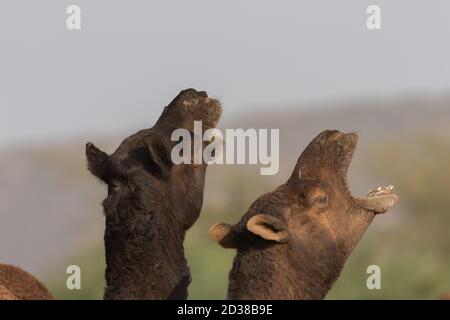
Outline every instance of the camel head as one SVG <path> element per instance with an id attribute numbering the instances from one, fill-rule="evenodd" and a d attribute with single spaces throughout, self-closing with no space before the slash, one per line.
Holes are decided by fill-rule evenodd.
<path id="1" fill-rule="evenodd" d="M 206 164 L 173 164 L 171 157 L 172 148 L 179 142 L 171 140 L 171 135 L 174 130 L 181 128 L 189 130 L 193 127 L 194 121 L 201 121 L 205 129 L 216 126 L 221 114 L 221 104 L 216 100 L 208 98 L 207 93 L 189 89 L 183 91 L 164 109 L 163 113 L 153 128 L 140 131 L 124 140 L 113 154 L 109 155 L 99 149 L 91 143 L 85 145 L 89 171 L 108 185 L 108 195 L 102 203 L 106 219 L 105 242 L 108 270 L 112 270 L 110 278 L 114 278 L 114 269 L 126 268 L 124 261 L 134 260 L 133 267 L 147 262 L 149 269 L 152 264 L 158 264 L 162 274 L 175 266 L 165 266 L 157 261 L 163 260 L 175 264 L 185 265 L 182 243 L 185 232 L 198 218 L 202 206 Z M 163 255 L 161 247 L 172 252 L 165 253 L 173 256 L 172 261 L 165 256 L 144 258 L 144 254 Z M 168 286 L 177 284 L 171 284 L 169 279 L 161 278 Z M 163 295 L 146 295 L 146 297 L 168 297 Z M 183 267 L 184 273 L 188 274 L 187 267 Z M 177 278 L 174 272 L 169 278 Z M 158 273 L 154 270 L 155 278 Z"/>
<path id="2" fill-rule="evenodd" d="M 113 154 L 109 155 L 99 149 L 91 143 L 87 143 L 86 150 L 89 171 L 108 185 L 108 196 L 103 203 L 106 218 L 111 217 L 115 221 L 120 218 L 126 223 L 137 217 L 136 212 L 148 214 L 149 210 L 153 212 L 182 209 L 179 207 L 191 209 L 195 214 L 182 217 L 178 217 L 185 228 L 190 227 L 197 217 L 202 204 L 206 164 L 195 165 L 187 164 L 174 165 L 171 160 L 171 150 L 177 142 L 170 139 L 172 131 L 179 128 L 192 129 L 194 121 L 202 121 L 205 129 L 214 127 L 220 119 L 221 111 L 220 103 L 216 100 L 209 98 L 205 92 L 198 92 L 193 89 L 188 89 L 181 92 L 164 110 L 161 116 L 153 128 L 140 131 L 124 140 Z"/>
<path id="3" fill-rule="evenodd" d="M 242 252 L 259 251 L 264 259 L 277 262 L 277 266 L 268 267 L 272 273 L 278 268 L 299 272 L 303 282 L 307 278 L 314 279 L 319 284 L 322 280 L 325 288 L 310 292 L 321 292 L 313 297 L 319 297 L 329 289 L 339 274 L 346 259 L 375 215 L 385 212 L 397 202 L 397 197 L 392 191 L 392 187 L 374 189 L 366 198 L 356 198 L 349 191 L 346 175 L 356 146 L 357 134 L 346 134 L 336 131 L 325 131 L 315 138 L 302 153 L 289 180 L 274 191 L 262 196 L 254 202 L 239 223 L 233 226 L 221 223 L 212 227 L 209 232 L 212 238 L 225 248 L 238 248 L 238 267 L 246 269 Z M 264 253 L 270 251 L 277 257 L 264 256 Z M 233 271 L 230 277 L 230 289 L 233 285 Z M 261 265 L 269 262 L 259 261 Z M 245 269 L 239 271 L 245 273 Z M 305 295 L 299 297 L 309 297 Z"/>

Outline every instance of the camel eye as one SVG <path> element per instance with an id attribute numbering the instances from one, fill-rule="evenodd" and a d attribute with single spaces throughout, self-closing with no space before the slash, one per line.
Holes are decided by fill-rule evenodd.
<path id="1" fill-rule="evenodd" d="M 320 197 L 319 203 L 324 204 L 326 204 L 328 201 L 327 196 L 325 193 L 321 199 Z"/>
<path id="2" fill-rule="evenodd" d="M 302 204 L 306 205 L 307 203 L 307 197 L 305 193 L 303 192 L 301 193 L 300 193 L 299 197 Z"/>
<path id="3" fill-rule="evenodd" d="M 119 191 L 121 186 L 119 181 L 117 180 L 113 180 L 112 182 L 111 180 L 110 187 L 111 191 L 115 193 Z"/>
<path id="4" fill-rule="evenodd" d="M 313 187 L 305 190 L 300 194 L 300 197 L 302 204 L 308 207 L 315 205 L 315 204 L 326 205 L 328 201 L 328 198 L 326 192 L 321 188 L 317 187 Z"/>

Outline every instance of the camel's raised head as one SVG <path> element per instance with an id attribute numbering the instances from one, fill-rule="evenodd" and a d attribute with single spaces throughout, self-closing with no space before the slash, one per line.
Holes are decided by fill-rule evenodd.
<path id="1" fill-rule="evenodd" d="M 368 198 L 358 199 L 352 196 L 348 188 L 346 175 L 357 141 L 357 134 L 346 134 L 336 131 L 325 131 L 315 138 L 302 153 L 291 176 L 286 183 L 256 200 L 238 223 L 233 225 L 222 223 L 214 225 L 209 232 L 210 236 L 225 248 L 236 248 L 238 252 L 230 273 L 229 298 L 234 299 L 320 299 L 324 297 L 339 275 L 347 258 L 376 214 L 386 212 L 398 199 L 392 192 L 392 187 L 376 189 L 370 192 Z"/>
<path id="2" fill-rule="evenodd" d="M 221 107 L 219 101 L 209 98 L 205 92 L 198 92 L 192 88 L 181 92 L 164 110 L 156 125 L 152 128 L 143 130 L 125 139 L 114 153 L 109 155 L 99 149 L 91 143 L 86 144 L 86 153 L 89 170 L 108 185 L 108 196 L 103 203 L 105 214 L 109 216 L 135 216 L 135 212 L 144 212 L 148 214 L 149 210 L 156 212 L 176 211 L 182 207 L 187 210 L 178 210 L 193 213 L 179 218 L 178 222 L 188 229 L 199 215 L 203 199 L 203 193 L 206 165 L 180 164 L 174 165 L 171 158 L 171 150 L 179 141 L 171 141 L 171 135 L 174 130 L 181 128 L 190 130 L 193 126 L 194 121 L 202 120 L 206 129 L 216 126 L 221 114 Z"/>
<path id="3" fill-rule="evenodd" d="M 203 198 L 206 164 L 173 163 L 171 155 L 173 149 L 180 141 L 172 141 L 172 133 L 178 129 L 185 129 L 192 135 L 195 121 L 203 121 L 203 129 L 214 128 L 220 118 L 221 108 L 218 101 L 207 97 L 206 93 L 189 89 L 181 92 L 164 110 L 154 128 L 142 130 L 124 140 L 113 154 L 108 155 L 89 142 L 86 146 L 86 153 L 89 171 L 108 185 L 108 194 L 103 204 L 106 219 L 105 242 L 107 265 L 105 298 L 126 298 L 179 299 L 186 298 L 190 276 L 185 259 L 182 245 L 185 232 L 198 218 L 203 202 Z M 190 138 L 191 148 L 194 149 L 194 141 Z"/>
<path id="4" fill-rule="evenodd" d="M 301 155 L 289 180 L 274 191 L 264 195 L 255 201 L 242 219 L 237 225 L 217 224 L 210 229 L 210 235 L 223 246 L 229 248 L 235 248 L 258 245 L 262 243 L 285 245 L 290 252 L 297 252 L 304 258 L 320 260 L 325 254 L 328 258 L 334 257 L 339 260 L 349 254 L 374 216 L 376 214 L 385 212 L 396 203 L 398 197 L 392 192 L 393 187 L 379 188 L 370 192 L 368 197 L 361 199 L 353 197 L 348 189 L 347 172 L 359 137 L 354 133 L 346 134 L 336 131 L 325 131 L 316 137 L 307 147 Z M 321 259 L 324 264 L 326 259 Z M 295 257 L 294 253 L 289 257 Z"/>

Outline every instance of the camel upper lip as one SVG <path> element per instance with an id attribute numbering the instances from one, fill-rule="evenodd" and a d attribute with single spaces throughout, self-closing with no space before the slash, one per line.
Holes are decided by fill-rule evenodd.
<path id="1" fill-rule="evenodd" d="M 334 149 L 333 155 L 336 166 L 343 174 L 347 174 L 350 165 L 357 145 L 358 139 L 358 135 L 355 133 L 343 133 L 339 131 L 331 131 L 330 133 L 325 135 L 326 143 L 334 144 L 332 148 Z"/>
<path id="2" fill-rule="evenodd" d="M 345 134 L 336 130 L 326 130 L 320 134 L 308 145 L 299 158 L 298 164 L 303 172 L 309 171 L 312 176 L 317 176 L 326 171 L 339 171 L 337 173 L 345 176 L 351 162 L 358 140 L 358 135 L 354 133 L 349 133 Z"/>

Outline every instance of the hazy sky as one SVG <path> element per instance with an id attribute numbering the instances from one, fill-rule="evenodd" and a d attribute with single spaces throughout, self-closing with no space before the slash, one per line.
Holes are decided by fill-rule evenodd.
<path id="1" fill-rule="evenodd" d="M 408 93 L 412 92 L 441 93 L 450 88 L 450 0 L 400 0 L 284 1 L 240 0 L 169 1 L 55 0 L 1 0 L 0 8 L 0 146 L 79 135 L 87 132 L 108 133 L 129 128 L 152 125 L 162 108 L 182 89 L 189 87 L 207 90 L 209 94 L 223 100 L 226 118 L 236 116 L 245 108 L 274 107 L 297 104 L 307 107 L 309 102 L 331 101 L 335 99 Z M 66 7 L 71 4 L 80 5 L 82 12 L 82 31 L 69 31 L 66 27 Z M 366 27 L 366 9 L 369 4 L 378 4 L 382 11 L 382 31 L 369 31 Z"/>

